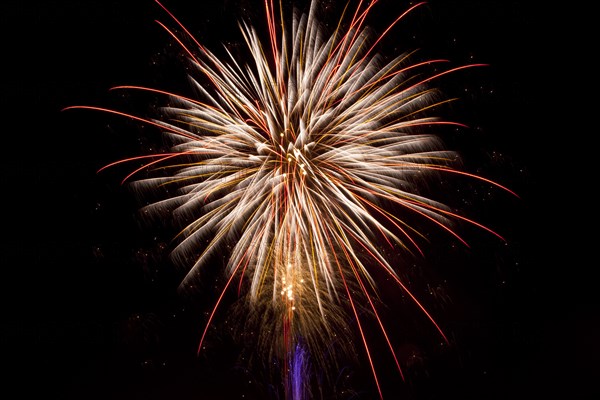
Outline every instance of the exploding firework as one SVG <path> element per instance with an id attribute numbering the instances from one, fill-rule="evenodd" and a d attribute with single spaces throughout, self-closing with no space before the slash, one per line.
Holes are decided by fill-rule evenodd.
<path id="1" fill-rule="evenodd" d="M 347 9 L 332 33 L 318 23 L 319 3 L 312 0 L 306 13 L 296 12 L 290 18 L 270 0 L 265 2 L 268 36 L 265 41 L 253 26 L 243 22 L 239 25 L 250 56 L 243 62 L 228 51 L 224 60 L 205 47 L 165 8 L 176 28 L 163 27 L 181 47 L 192 65 L 191 83 L 201 96 L 193 98 L 147 87 L 121 86 L 116 89 L 143 90 L 166 96 L 169 100 L 163 117 L 152 120 L 114 110 L 88 106 L 72 106 L 108 112 L 157 126 L 172 145 L 170 151 L 120 160 L 105 167 L 142 160 L 146 161 L 123 179 L 146 191 L 167 186 L 171 195 L 147 206 L 146 210 L 184 223 L 173 256 L 190 268 L 181 285 L 185 290 L 218 252 L 228 249 L 225 283 L 199 340 L 199 352 L 226 293 L 237 290 L 246 314 L 241 325 L 258 328 L 257 344 L 268 359 L 278 359 L 289 398 L 303 398 L 308 390 L 302 379 L 310 374 L 309 368 L 324 368 L 332 360 L 329 337 L 348 344 L 354 340 L 350 332 L 356 332 L 370 366 L 379 394 L 383 398 L 376 365 L 364 327 L 368 321 L 378 327 L 402 377 L 402 367 L 379 311 L 377 276 L 385 275 L 426 316 L 445 341 L 443 331 L 401 278 L 402 265 L 391 262 L 378 243 L 401 248 L 406 252 L 420 254 L 425 232 L 414 222 L 417 218 L 464 242 L 452 226 L 455 221 L 470 223 L 498 237 L 494 231 L 457 213 L 440 202 L 419 194 L 419 187 L 434 174 L 456 174 L 509 190 L 487 179 L 457 170 L 457 155 L 445 149 L 431 130 L 444 125 L 462 125 L 430 115 L 435 108 L 448 102 L 431 85 L 439 78 L 480 64 L 443 68 L 446 60 L 413 61 L 414 53 L 402 54 L 388 61 L 376 53 L 377 46 L 394 25 L 423 3 L 411 6 L 379 35 L 371 36 L 366 26 L 367 17 L 377 1 L 359 2 L 353 10 Z"/>

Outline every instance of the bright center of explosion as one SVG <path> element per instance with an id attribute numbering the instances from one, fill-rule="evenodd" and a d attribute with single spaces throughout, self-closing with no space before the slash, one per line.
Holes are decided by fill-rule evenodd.
<path id="1" fill-rule="evenodd" d="M 296 309 L 296 304 L 295 293 L 301 293 L 302 286 L 304 282 L 304 279 L 298 276 L 300 275 L 292 265 L 292 264 L 288 262 L 285 273 L 281 280 L 281 297 L 288 307 L 293 311 Z"/>

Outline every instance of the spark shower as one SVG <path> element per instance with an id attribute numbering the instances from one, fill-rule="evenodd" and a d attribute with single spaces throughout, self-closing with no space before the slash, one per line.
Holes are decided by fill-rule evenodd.
<path id="1" fill-rule="evenodd" d="M 448 207 L 441 200 L 421 196 L 419 188 L 438 174 L 452 174 L 515 194 L 497 183 L 459 169 L 458 154 L 445 148 L 436 133 L 438 128 L 463 125 L 433 114 L 455 99 L 445 98 L 435 87 L 436 81 L 482 64 L 451 66 L 443 59 L 416 60 L 418 52 L 403 53 L 388 60 L 378 53 L 382 40 L 425 3 L 412 4 L 377 35 L 368 28 L 368 16 L 378 2 L 349 2 L 332 30 L 319 21 L 319 1 L 311 1 L 306 10 L 296 10 L 288 16 L 281 3 L 265 0 L 266 37 L 248 22 L 239 22 L 241 35 L 247 46 L 247 58 L 241 59 L 225 48 L 225 59 L 203 46 L 167 7 L 156 1 L 171 20 L 171 26 L 158 22 L 186 56 L 190 65 L 190 83 L 199 95 L 194 98 L 149 87 L 121 86 L 112 89 L 146 91 L 166 98 L 162 116 L 150 119 L 112 109 L 80 105 L 68 109 L 91 109 L 115 114 L 158 128 L 171 145 L 170 150 L 118 160 L 101 169 L 123 164 L 136 165 L 123 180 L 142 191 L 168 187 L 168 197 L 146 206 L 146 211 L 182 224 L 173 253 L 175 262 L 185 265 L 188 272 L 181 284 L 182 290 L 192 284 L 203 268 L 215 268 L 214 255 L 226 252 L 225 282 L 199 337 L 198 353 L 202 346 L 227 293 L 235 292 L 246 313 L 237 313 L 241 327 L 257 331 L 256 343 L 267 363 L 276 359 L 286 398 L 298 400 L 310 397 L 310 376 L 336 368 L 330 340 L 342 343 L 341 351 L 359 344 L 380 397 L 384 398 L 377 361 L 365 331 L 366 324 L 375 326 L 394 360 L 399 377 L 403 379 L 403 367 L 385 321 L 381 317 L 377 277 L 385 276 L 429 321 L 442 340 L 448 342 L 443 329 L 400 275 L 405 266 L 385 255 L 388 250 L 425 257 L 426 229 L 436 229 L 468 245 L 454 227 L 455 222 L 471 224 L 503 240 L 492 230 Z"/>

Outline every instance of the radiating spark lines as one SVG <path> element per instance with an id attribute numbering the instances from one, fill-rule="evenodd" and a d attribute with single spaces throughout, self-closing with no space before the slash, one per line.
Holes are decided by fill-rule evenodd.
<path id="1" fill-rule="evenodd" d="M 404 266 L 391 263 L 381 250 L 380 242 L 424 255 L 419 243 L 425 233 L 405 217 L 416 216 L 431 223 L 467 245 L 451 223 L 456 220 L 469 223 L 503 239 L 492 230 L 459 214 L 436 200 L 420 196 L 415 189 L 433 173 L 458 174 L 515 194 L 493 181 L 450 167 L 455 154 L 443 148 L 433 133 L 422 133 L 442 125 L 463 125 L 428 114 L 435 108 L 453 99 L 437 100 L 430 85 L 434 80 L 483 64 L 469 64 L 434 72 L 430 69 L 448 62 L 436 59 L 411 63 L 414 53 L 402 54 L 385 63 L 376 53 L 377 46 L 396 24 L 424 3 L 414 4 L 391 23 L 377 38 L 370 38 L 365 28 L 367 17 L 378 1 L 359 1 L 348 22 L 342 17 L 329 37 L 318 21 L 318 2 L 312 0 L 308 13 L 285 16 L 280 5 L 279 19 L 273 0 L 264 0 L 269 40 L 267 46 L 251 24 L 239 23 L 249 57 L 241 61 L 229 53 L 225 61 L 203 46 L 167 8 L 157 2 L 183 31 L 181 35 L 159 22 L 187 54 L 197 76 L 191 76 L 193 86 L 201 95 L 195 99 L 157 89 L 135 86 L 119 86 L 112 89 L 148 91 L 171 99 L 171 105 L 165 109 L 170 119 L 151 120 L 114 110 L 91 106 L 68 107 L 113 113 L 160 128 L 172 142 L 171 152 L 129 158 L 112 163 L 106 167 L 143 159 L 146 163 L 123 178 L 147 189 L 167 185 L 177 189 L 175 194 L 146 208 L 151 211 L 169 210 L 186 224 L 174 254 L 182 256 L 201 250 L 182 283 L 184 287 L 218 250 L 233 245 L 227 257 L 226 283 L 211 312 L 200 340 L 199 352 L 226 292 L 235 287 L 250 309 L 268 310 L 261 318 L 265 334 L 279 337 L 261 341 L 275 347 L 267 352 L 285 358 L 296 351 L 291 377 L 286 361 L 283 382 L 291 382 L 292 392 L 299 393 L 297 372 L 304 369 L 309 355 L 315 356 L 325 346 L 323 336 L 339 330 L 354 319 L 379 395 L 383 396 L 371 348 L 364 332 L 364 309 L 370 312 L 395 361 L 400 377 L 404 376 L 395 349 L 376 306 L 377 284 L 371 272 L 381 270 L 415 303 L 447 342 L 443 330 L 398 274 Z M 153 170 L 164 172 L 156 176 L 135 178 Z"/>

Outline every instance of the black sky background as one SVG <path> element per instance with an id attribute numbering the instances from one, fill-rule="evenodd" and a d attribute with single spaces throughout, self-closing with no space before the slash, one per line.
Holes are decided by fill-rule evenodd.
<path id="1" fill-rule="evenodd" d="M 186 93 L 187 88 L 180 50 L 155 20 L 172 25 L 168 15 L 152 1 L 64 1 L 4 2 L 2 16 L 4 81 L 1 94 L 3 119 L 2 197 L 3 222 L 0 332 L 4 388 L 16 390 L 19 399 L 35 392 L 54 399 L 276 399 L 261 372 L 245 368 L 240 349 L 226 333 L 217 333 L 225 317 L 215 324 L 207 351 L 196 357 L 196 345 L 222 279 L 210 277 L 196 297 L 182 297 L 175 292 L 181 273 L 167 261 L 172 231 L 141 222 L 136 211 L 141 203 L 119 184 L 127 170 L 118 168 L 98 175 L 97 170 L 112 161 L 149 151 L 161 142 L 154 129 L 103 113 L 61 109 L 74 105 L 93 105 L 148 114 L 161 98 L 108 90 L 121 84 L 142 85 Z M 577 231 L 570 229 L 577 189 L 565 158 L 556 157 L 565 142 L 552 139 L 559 134 L 558 113 L 550 105 L 557 96 L 544 82 L 554 74 L 545 50 L 555 36 L 546 33 L 547 14 L 529 1 L 432 1 L 412 14 L 381 47 L 387 56 L 422 46 L 424 55 L 449 59 L 456 65 L 480 61 L 490 66 L 457 74 L 440 85 L 462 99 L 453 106 L 451 117 L 472 127 L 443 138 L 463 155 L 466 169 L 497 181 L 519 193 L 520 199 L 472 182 L 443 181 L 441 189 L 450 203 L 507 237 L 507 244 L 467 226 L 460 227 L 471 246 L 469 250 L 434 232 L 424 260 L 414 260 L 406 275 L 436 315 L 452 341 L 450 349 L 437 346 L 434 331 L 399 300 L 399 314 L 415 321 L 398 320 L 399 343 L 406 365 L 407 381 L 403 383 L 381 354 L 383 390 L 391 399 L 459 399 L 592 398 L 600 392 L 590 384 L 598 377 L 598 326 L 594 280 Z M 170 0 L 163 2 L 210 50 L 224 42 L 236 49 L 242 41 L 234 21 L 243 16 L 259 26 L 263 12 L 261 1 L 229 0 L 213 4 Z M 370 399 L 377 398 L 367 366 L 348 365 L 334 399 Z M 369 24 L 380 30 L 408 6 L 408 2 L 380 1 Z M 322 17 L 336 22 L 336 3 L 329 1 Z M 429 284 L 435 294 L 427 297 Z"/>

